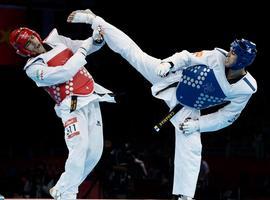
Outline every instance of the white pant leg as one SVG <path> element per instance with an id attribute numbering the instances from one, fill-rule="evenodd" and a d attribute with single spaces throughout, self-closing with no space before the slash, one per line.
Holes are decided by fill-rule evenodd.
<path id="1" fill-rule="evenodd" d="M 184 195 L 190 197 L 194 197 L 195 192 L 199 173 L 200 169 L 201 159 L 201 155 L 202 147 L 200 133 L 198 132 L 192 134 L 186 137 L 179 128 L 179 124 L 184 121 L 187 117 L 196 118 L 198 117 L 199 113 L 197 110 L 186 107 L 183 107 L 180 112 L 176 114 L 172 121 L 175 127 L 175 148 L 174 169 L 173 192 L 173 194 L 178 195 Z"/>
<path id="2" fill-rule="evenodd" d="M 173 194 L 179 195 L 180 194 L 185 195 L 190 197 L 194 197 L 195 192 L 200 168 L 201 160 L 201 152 L 202 148 L 201 141 L 199 133 L 194 133 L 188 136 L 183 135 L 182 132 L 176 129 L 175 144 L 175 150 L 174 169 L 173 192 Z"/>
<path id="3" fill-rule="evenodd" d="M 107 44 L 111 49 L 117 53 L 118 53 L 124 58 L 139 72 L 151 83 L 153 84 L 163 79 L 157 75 L 156 76 L 155 67 L 157 67 L 159 63 L 160 65 L 161 60 L 153 57 L 143 52 L 137 45 L 133 40 L 120 30 L 105 21 L 101 18 L 100 17 L 96 17 L 93 22 L 92 28 L 96 30 L 98 26 L 101 26 L 105 33 L 104 38 Z"/>
<path id="4" fill-rule="evenodd" d="M 65 164 L 65 170 L 62 174 L 55 187 L 62 195 L 67 194 L 78 194 L 78 188 L 81 182 L 82 176 L 83 178 L 88 146 L 88 117 L 87 106 L 82 108 L 71 113 L 67 112 L 61 114 L 62 120 L 64 125 L 70 120 L 74 119 L 78 122 L 73 123 L 69 126 L 65 126 L 65 141 L 69 151 L 68 157 Z"/>
<path id="5" fill-rule="evenodd" d="M 81 182 L 86 178 L 96 165 L 100 159 L 102 155 L 103 149 L 103 129 L 102 118 L 99 103 L 97 102 L 92 102 L 92 103 L 88 105 L 88 119 L 89 117 L 88 126 L 88 139 L 89 137 L 88 144 L 88 149 L 86 159 L 83 176 Z"/>

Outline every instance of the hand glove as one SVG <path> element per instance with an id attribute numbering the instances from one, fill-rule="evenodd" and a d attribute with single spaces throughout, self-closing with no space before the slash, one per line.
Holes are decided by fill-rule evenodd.
<path id="1" fill-rule="evenodd" d="M 91 10 L 87 9 L 85 10 L 79 10 L 73 11 L 69 16 L 68 15 L 67 22 L 72 23 L 81 23 L 92 24 L 93 22 L 93 20 L 96 16 Z"/>
<path id="2" fill-rule="evenodd" d="M 85 56 L 86 56 L 88 52 L 89 52 L 92 47 L 93 42 L 93 38 L 91 37 L 89 37 L 89 38 L 83 41 L 79 49 L 77 50 L 84 55 Z"/>
<path id="3" fill-rule="evenodd" d="M 170 70 L 173 66 L 174 65 L 169 62 L 163 62 L 159 64 L 156 69 L 156 74 L 161 77 L 165 77 L 169 74 Z"/>
<path id="4" fill-rule="evenodd" d="M 179 125 L 179 129 L 183 131 L 183 134 L 187 136 L 191 134 L 200 130 L 199 126 L 199 122 L 198 118 L 197 120 L 190 119 L 192 118 L 189 118 L 185 119 L 185 121 Z"/>
<path id="5" fill-rule="evenodd" d="M 92 35 L 93 41 L 95 45 L 100 45 L 102 44 L 104 40 L 103 35 L 104 34 L 102 29 L 101 26 L 98 26 L 98 28 L 94 30 Z"/>

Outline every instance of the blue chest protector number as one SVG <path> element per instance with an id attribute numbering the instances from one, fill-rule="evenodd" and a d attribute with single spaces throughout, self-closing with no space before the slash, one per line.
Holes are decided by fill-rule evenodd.
<path id="1" fill-rule="evenodd" d="M 226 97 L 218 83 L 214 73 L 212 69 L 205 65 L 197 65 L 186 68 L 188 69 L 183 70 L 182 76 L 176 90 L 176 96 L 178 101 L 183 105 L 195 108 L 199 110 L 214 106 L 225 102 L 224 99 Z"/>

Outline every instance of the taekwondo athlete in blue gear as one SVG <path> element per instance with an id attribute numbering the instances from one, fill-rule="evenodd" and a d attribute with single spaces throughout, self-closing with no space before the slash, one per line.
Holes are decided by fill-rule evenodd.
<path id="1" fill-rule="evenodd" d="M 124 58 L 153 85 L 151 89 L 154 97 L 164 100 L 171 109 L 180 103 L 184 107 L 170 120 L 175 127 L 175 153 L 174 168 L 173 195 L 181 195 L 180 200 L 188 200 L 194 197 L 200 167 L 202 146 L 201 142 L 200 133 L 214 131 L 221 129 L 230 125 L 236 120 L 246 105 L 252 95 L 257 89 L 257 85 L 255 80 L 250 73 L 244 68 L 252 63 L 256 55 L 256 45 L 248 40 L 235 40 L 231 45 L 231 50 L 228 52 L 219 48 L 192 53 L 185 50 L 175 54 L 170 57 L 163 60 L 155 58 L 142 51 L 136 43 L 123 32 L 96 15 L 95 15 L 89 9 L 82 11 L 83 10 L 73 11 L 69 16 L 67 21 L 73 23 L 85 23 L 92 24 L 92 29 L 95 30 L 99 27 L 108 46 L 114 51 L 118 53 Z M 213 106 L 223 102 L 229 102 L 224 107 L 213 113 L 201 116 L 200 110 L 204 108 Z M 228 73 L 224 70 L 228 67 Z"/>

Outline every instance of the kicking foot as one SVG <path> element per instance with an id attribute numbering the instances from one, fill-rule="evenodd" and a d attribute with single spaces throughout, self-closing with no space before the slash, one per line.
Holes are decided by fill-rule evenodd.
<path id="1" fill-rule="evenodd" d="M 67 22 L 72 23 L 82 23 L 91 24 L 93 23 L 93 19 L 97 16 L 89 9 L 85 9 L 87 10 L 78 10 L 74 11 L 68 15 Z"/>

